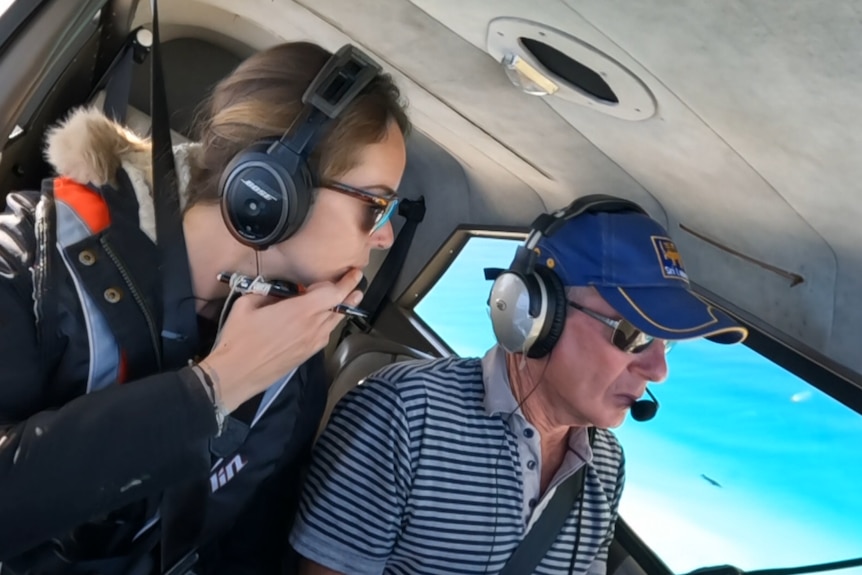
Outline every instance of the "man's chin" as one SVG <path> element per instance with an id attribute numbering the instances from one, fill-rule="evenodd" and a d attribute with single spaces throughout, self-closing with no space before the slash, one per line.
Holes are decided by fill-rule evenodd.
<path id="1" fill-rule="evenodd" d="M 628 409 L 621 411 L 616 411 L 612 414 L 608 414 L 596 423 L 596 427 L 608 429 L 614 429 L 620 427 L 624 422 L 629 411 Z"/>

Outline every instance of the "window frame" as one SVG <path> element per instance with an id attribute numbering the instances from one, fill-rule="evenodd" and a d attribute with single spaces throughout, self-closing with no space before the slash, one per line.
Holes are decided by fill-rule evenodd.
<path id="1" fill-rule="evenodd" d="M 0 16 L 0 51 L 2 51 L 20 29 L 24 27 L 28 20 L 46 4 L 51 0 L 14 0 Z"/>
<path id="2" fill-rule="evenodd" d="M 428 344 L 423 349 L 441 356 L 453 356 L 457 354 L 441 336 L 416 313 L 414 309 L 449 269 L 472 237 L 525 240 L 529 232 L 529 227 L 503 226 L 460 225 L 454 230 L 413 280 L 395 301 L 393 306 L 413 331 Z M 392 331 L 404 336 L 405 332 L 394 327 Z M 384 311 L 384 319 L 393 317 Z M 421 347 L 413 341 L 412 347 Z"/>
<path id="3" fill-rule="evenodd" d="M 94 17 L 107 5 L 107 0 L 35 0 L 29 5 L 22 0 L 17 0 L 0 18 L 0 73 L 5 81 L 0 89 L 0 133 L 5 137 L 13 132 L 16 125 L 27 132 L 32 117 L 67 66 L 78 57 L 78 53 L 89 37 L 98 32 L 98 26 L 92 26 Z"/>
<path id="4" fill-rule="evenodd" d="M 447 271 L 469 241 L 473 237 L 525 240 L 529 232 L 529 227 L 503 226 L 479 226 L 475 225 L 467 226 L 462 225 L 457 227 L 443 243 L 437 251 L 395 302 L 399 307 L 412 311 L 418 304 L 437 283 Z"/>
<path id="5" fill-rule="evenodd" d="M 726 300 L 693 282 L 691 287 L 700 297 L 737 320 L 748 329 L 749 334 L 743 344 L 768 360 L 796 376 L 844 405 L 862 416 L 862 374 L 856 374 L 832 361 L 803 343 L 778 332 Z"/>

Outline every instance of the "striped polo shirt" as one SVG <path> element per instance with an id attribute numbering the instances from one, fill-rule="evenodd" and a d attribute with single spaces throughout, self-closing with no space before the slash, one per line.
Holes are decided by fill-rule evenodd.
<path id="1" fill-rule="evenodd" d="M 396 363 L 377 372 L 341 399 L 317 444 L 290 542 L 300 554 L 326 567 L 348 575 L 381 574 L 448 575 L 457 573 L 498 574 L 563 480 L 587 464 L 583 498 L 571 509 L 563 529 L 534 573 L 543 574 L 603 573 L 623 485 L 623 453 L 613 433 L 598 429 L 591 450 L 584 429 L 570 435 L 568 454 L 545 494 L 538 493 L 541 462 L 538 433 L 521 414 L 509 387 L 503 350 L 495 346 L 482 358 L 449 358 Z M 576 556 L 574 550 L 576 535 L 580 544 Z"/>

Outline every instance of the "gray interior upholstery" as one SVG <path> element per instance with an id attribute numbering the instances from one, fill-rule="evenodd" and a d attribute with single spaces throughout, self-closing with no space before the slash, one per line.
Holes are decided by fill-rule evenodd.
<path id="1" fill-rule="evenodd" d="M 241 57 L 234 51 L 199 38 L 174 38 L 161 45 L 166 94 L 172 132 L 172 139 L 175 144 L 189 141 L 193 136 L 195 117 L 214 86 L 240 63 Z M 143 64 L 134 66 L 126 122 L 129 128 L 142 135 L 148 135 L 150 131 L 150 61 L 146 60 Z M 92 100 L 92 104 L 101 107 L 104 99 L 104 91 L 99 91 Z"/>
<path id="2" fill-rule="evenodd" d="M 162 56 L 166 93 L 172 128 L 187 137 L 191 137 L 195 116 L 215 84 L 236 67 L 242 59 L 233 52 L 204 40 L 192 38 L 177 38 L 162 43 Z M 150 68 L 148 60 L 144 65 L 136 66 L 134 70 L 130 100 L 130 105 L 149 115 Z"/>
<path id="3" fill-rule="evenodd" d="M 646 575 L 646 571 L 629 555 L 622 549 L 616 541 L 613 541 L 610 548 L 610 553 L 622 553 L 626 555 L 616 564 L 616 568 L 612 571 L 609 570 L 607 575 Z"/>
<path id="4" fill-rule="evenodd" d="M 327 368 L 331 381 L 326 409 L 322 418 L 319 431 L 324 428 L 337 402 L 350 390 L 361 383 L 368 375 L 389 364 L 414 359 L 431 359 L 430 355 L 401 344 L 358 332 L 348 336 L 338 345 L 328 361 Z"/>
<path id="5" fill-rule="evenodd" d="M 137 134 L 143 137 L 149 136 L 151 128 L 152 120 L 150 116 L 134 106 L 129 105 L 126 112 L 125 126 Z M 104 103 L 105 92 L 103 90 L 96 93 L 90 103 L 91 105 L 101 109 Z M 175 145 L 188 142 L 189 138 L 173 129 L 171 129 L 171 135 L 172 141 Z"/>

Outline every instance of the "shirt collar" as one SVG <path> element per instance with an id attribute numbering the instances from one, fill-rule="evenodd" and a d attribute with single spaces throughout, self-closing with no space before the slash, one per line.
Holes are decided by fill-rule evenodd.
<path id="1" fill-rule="evenodd" d="M 507 370 L 505 349 L 496 345 L 488 350 L 482 359 L 482 370 L 484 389 L 484 406 L 487 415 L 491 416 L 499 414 L 507 415 L 513 412 L 523 419 L 523 415 L 512 392 Z"/>
<path id="2" fill-rule="evenodd" d="M 482 373 L 484 389 L 484 405 L 485 411 L 488 416 L 512 414 L 528 424 L 512 392 L 507 370 L 506 353 L 502 346 L 496 345 L 486 352 L 482 359 Z M 587 462 L 592 461 L 592 452 L 589 442 L 587 428 L 577 428 L 574 432 L 570 432 L 568 438 L 569 449 L 574 452 L 575 456 Z"/>

